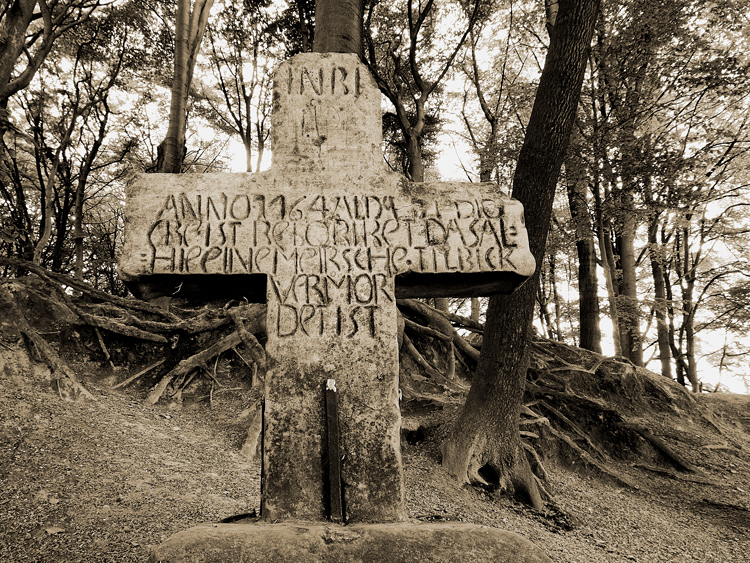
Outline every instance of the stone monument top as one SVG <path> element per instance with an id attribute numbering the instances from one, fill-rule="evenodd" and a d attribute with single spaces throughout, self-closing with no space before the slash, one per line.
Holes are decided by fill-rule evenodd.
<path id="1" fill-rule="evenodd" d="M 334 379 L 339 392 L 343 499 L 347 520 L 388 522 L 404 519 L 404 495 L 399 436 L 397 298 L 486 295 L 510 292 L 534 272 L 535 262 L 529 250 L 521 205 L 488 183 L 413 183 L 385 168 L 381 151 L 380 95 L 372 77 L 354 54 L 301 54 L 282 64 L 276 72 L 273 93 L 272 143 L 273 165 L 269 171 L 253 174 L 139 175 L 127 190 L 125 245 L 120 265 L 121 277 L 135 284 L 162 283 L 166 280 L 242 280 L 253 298 L 267 301 L 267 368 L 264 410 L 262 516 L 267 520 L 299 519 L 318 520 L 325 518 L 325 413 L 321 402 L 326 381 Z"/>

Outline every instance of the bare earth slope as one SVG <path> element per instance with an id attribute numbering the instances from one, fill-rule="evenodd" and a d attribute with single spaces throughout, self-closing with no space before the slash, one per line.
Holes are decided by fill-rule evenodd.
<path id="1" fill-rule="evenodd" d="M 0 342 L 0 562 L 111 562 L 145 561 L 149 544 L 159 543 L 173 533 L 193 525 L 251 511 L 259 506 L 259 468 L 238 453 L 248 421 L 237 417 L 245 405 L 240 392 L 218 392 L 191 405 L 142 404 L 147 389 L 108 390 L 112 381 L 81 377 L 98 401 L 70 402 L 59 396 L 46 369 L 28 362 L 13 343 Z M 707 416 L 682 416 L 673 408 L 648 410 L 639 420 L 695 466 L 695 472 L 678 471 L 657 459 L 643 465 L 618 460 L 615 470 L 638 488 L 628 487 L 601 474 L 570 455 L 544 459 L 555 502 L 546 513 L 536 513 L 493 492 L 458 485 L 440 467 L 437 453 L 442 426 L 456 407 L 404 408 L 406 425 L 426 427 L 424 434 L 403 443 L 410 517 L 425 520 L 461 520 L 519 532 L 541 547 L 557 562 L 688 562 L 746 563 L 750 556 L 750 396 L 705 395 L 698 398 L 698 408 Z M 219 379 L 227 390 L 237 383 Z"/>

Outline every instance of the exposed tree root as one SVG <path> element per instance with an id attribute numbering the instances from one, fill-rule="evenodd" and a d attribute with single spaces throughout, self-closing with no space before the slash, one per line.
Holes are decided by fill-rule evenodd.
<path id="1" fill-rule="evenodd" d="M 142 340 L 165 344 L 168 342 L 166 337 L 146 331 L 136 327 L 127 325 L 114 320 L 85 313 L 76 307 L 72 307 L 72 311 L 78 315 L 85 323 L 93 327 L 102 328 L 114 333 Z"/>
<path id="2" fill-rule="evenodd" d="M 59 381 L 61 377 L 68 381 L 73 388 L 75 393 L 91 400 L 97 400 L 79 381 L 74 371 L 60 357 L 44 338 L 35 330 L 31 327 L 26 318 L 17 305 L 14 297 L 6 287 L 0 286 L 0 298 L 11 313 L 11 319 L 15 324 L 18 330 L 28 342 L 32 343 L 39 356 L 48 366 L 53 374 L 57 375 L 58 381 L 58 391 L 62 395 Z"/>
<path id="3" fill-rule="evenodd" d="M 676 473 L 675 471 L 642 463 L 636 463 L 632 465 L 637 468 L 667 476 L 676 480 L 697 483 L 699 484 L 714 485 L 720 486 L 720 483 L 706 478 L 701 478 L 700 476 L 690 475 L 685 475 L 681 473 Z"/>
<path id="4" fill-rule="evenodd" d="M 596 446 L 588 435 L 577 425 L 559 411 L 544 401 L 540 401 L 539 404 L 546 410 L 551 413 L 563 422 L 574 431 L 574 433 L 584 440 L 589 447 L 596 452 L 600 459 L 606 459 L 607 457 L 601 449 Z"/>
<path id="5" fill-rule="evenodd" d="M 475 333 L 480 334 L 484 334 L 484 325 L 470 318 L 445 311 L 438 311 L 439 313 L 456 325 Z"/>
<path id="6" fill-rule="evenodd" d="M 545 430 L 556 440 L 566 445 L 571 453 L 602 474 L 628 487 L 636 487 L 632 480 L 614 469 L 614 461 L 606 452 L 608 445 L 616 456 L 625 454 L 626 458 L 642 455 L 637 448 L 625 444 L 646 444 L 666 462 L 682 472 L 696 472 L 696 467 L 673 449 L 663 438 L 655 436 L 652 430 L 640 422 L 632 420 L 633 399 L 641 401 L 641 408 L 649 408 L 650 400 L 687 409 L 696 402 L 694 398 L 661 380 L 642 374 L 625 359 L 604 357 L 551 341 L 537 341 L 532 344 L 532 366 L 529 370 L 526 386 L 527 397 L 533 400 L 534 409 L 528 408 L 521 410 L 526 417 L 521 423 L 531 424 L 538 411 L 548 416 L 552 423 Z M 631 461 L 631 466 L 667 475 L 675 479 L 687 480 L 691 478 L 661 467 Z M 721 429 L 713 422 L 713 426 L 721 435 Z M 696 482 L 703 482 L 699 477 L 695 477 Z M 697 415 L 706 418 L 699 410 Z"/>
<path id="7" fill-rule="evenodd" d="M 112 367 L 114 363 L 106 344 L 116 335 L 167 347 L 167 355 L 182 354 L 184 359 L 165 373 L 147 398 L 150 403 L 159 399 L 170 385 L 177 392 L 197 376 L 211 377 L 203 364 L 232 347 L 240 359 L 256 374 L 260 365 L 264 365 L 265 304 L 229 303 L 222 309 L 207 306 L 199 311 L 172 306 L 170 311 L 140 300 L 109 295 L 69 276 L 49 271 L 35 264 L 17 259 L 0 257 L 0 264 L 11 265 L 19 271 L 31 272 L 51 290 L 47 295 L 28 285 L 28 291 L 36 294 L 39 299 L 52 299 L 78 319 L 81 326 L 90 326 L 106 362 Z M 456 330 L 456 326 L 481 333 L 484 326 L 473 320 L 449 313 L 442 313 L 426 304 L 412 300 L 405 300 L 398 306 L 409 316 L 399 315 L 399 343 L 404 353 L 413 359 L 420 371 L 414 373 L 416 385 L 410 383 L 411 372 L 402 374 L 403 387 L 414 391 L 413 395 L 439 393 L 446 389 L 452 392 L 461 392 L 467 387 L 457 373 L 459 366 L 468 374 L 480 353 Z M 450 348 L 439 367 L 428 360 L 420 349 L 429 344 L 431 338 Z M 170 360 L 165 359 L 117 385 L 124 386 L 144 376 Z M 83 298 L 74 298 L 66 288 L 70 288 Z M 427 379 L 418 379 L 421 372 Z M 419 334 L 419 343 L 413 338 Z"/>
<path id="8" fill-rule="evenodd" d="M 119 383 L 113 386 L 111 389 L 117 389 L 128 385 L 150 371 L 163 364 L 167 359 L 162 359 L 145 368 L 134 375 Z"/>
<path id="9" fill-rule="evenodd" d="M 116 369 L 114 364 L 112 361 L 111 356 L 107 347 L 102 337 L 101 332 L 98 328 L 95 327 L 95 331 L 99 345 L 107 361 L 112 369 Z"/>
<path id="10" fill-rule="evenodd" d="M 400 307 L 410 309 L 425 319 L 431 325 L 440 332 L 451 337 L 456 347 L 473 360 L 478 362 L 479 358 L 479 351 L 470 344 L 464 337 L 460 335 L 442 312 L 422 302 L 412 299 L 400 299 L 396 301 Z"/>
<path id="11" fill-rule="evenodd" d="M 452 337 L 439 331 L 426 326 L 421 325 L 407 318 L 404 318 L 405 327 L 415 332 L 439 339 L 445 342 L 449 342 L 452 341 Z"/>
<path id="12" fill-rule="evenodd" d="M 695 472 L 697 468 L 685 460 L 671 448 L 661 439 L 655 436 L 642 424 L 633 422 L 623 422 L 618 424 L 620 427 L 635 431 L 648 441 L 671 461 L 678 469 L 689 472 Z"/>
<path id="13" fill-rule="evenodd" d="M 265 351 L 255 336 L 245 327 L 242 311 L 236 310 L 230 310 L 230 315 L 233 320 L 237 330 L 238 335 L 249 351 L 256 365 L 265 363 Z"/>
<path id="14" fill-rule="evenodd" d="M 531 465 L 535 473 L 538 473 L 542 481 L 549 482 L 549 476 L 547 471 L 538 453 L 535 448 L 526 442 L 522 442 L 524 449 L 531 455 L 533 463 Z"/>
<path id="15" fill-rule="evenodd" d="M 13 266 L 33 273 L 52 287 L 57 288 L 61 285 L 69 287 L 100 301 L 114 304 L 125 309 L 135 310 L 152 314 L 177 323 L 180 318 L 159 307 L 141 300 L 124 298 L 109 294 L 95 288 L 86 283 L 65 275 L 47 270 L 31 262 L 14 258 L 0 256 L 0 264 Z"/>
<path id="16" fill-rule="evenodd" d="M 620 484 L 633 489 L 640 489 L 637 485 L 619 473 L 594 459 L 590 454 L 578 446 L 570 437 L 550 426 L 550 432 L 556 437 L 565 443 L 587 464 L 595 468 L 605 475 L 613 479 Z"/>
<path id="17" fill-rule="evenodd" d="M 410 338 L 405 333 L 403 339 L 403 351 L 407 354 L 430 376 L 434 384 L 441 386 L 447 390 L 458 390 L 462 388 L 454 382 L 450 380 L 438 370 L 429 363 L 416 348 Z"/>
<path id="18" fill-rule="evenodd" d="M 173 379 L 187 376 L 193 369 L 203 369 L 207 371 L 207 362 L 226 351 L 239 345 L 241 341 L 241 337 L 237 332 L 233 332 L 202 351 L 183 360 L 174 368 L 161 378 L 160 382 L 156 386 L 149 394 L 145 400 L 146 404 L 154 404 L 159 400 L 166 389 Z"/>

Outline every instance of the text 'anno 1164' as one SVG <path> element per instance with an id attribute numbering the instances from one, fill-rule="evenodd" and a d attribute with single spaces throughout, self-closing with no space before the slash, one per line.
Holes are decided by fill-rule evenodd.
<path id="1" fill-rule="evenodd" d="M 521 225 L 505 216 L 502 199 L 453 200 L 448 204 L 435 201 L 408 200 L 390 196 L 305 196 L 289 199 L 282 195 L 241 194 L 237 195 L 219 194 L 207 196 L 179 194 L 166 195 L 148 231 L 149 259 L 151 273 L 216 273 L 319 274 L 323 275 L 365 272 L 381 272 L 391 275 L 406 272 L 492 271 L 501 268 L 518 242 Z"/>

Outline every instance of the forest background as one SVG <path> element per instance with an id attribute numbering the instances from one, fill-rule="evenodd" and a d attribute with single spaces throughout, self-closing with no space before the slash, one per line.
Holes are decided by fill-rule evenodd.
<path id="1" fill-rule="evenodd" d="M 749 347 L 748 150 L 750 9 L 744 1 L 668 0 L 657 5 L 641 0 L 602 4 L 591 48 L 576 123 L 559 185 L 536 307 L 536 329 L 547 338 L 624 357 L 698 391 L 724 388 L 745 393 L 750 389 L 744 360 Z M 116 263 L 122 240 L 124 186 L 131 173 L 163 169 L 174 83 L 177 1 L 8 0 L 0 6 L 0 256 L 21 258 L 76 277 L 115 295 L 127 292 L 117 276 Z M 383 94 L 384 161 L 417 182 L 461 176 L 466 181 L 495 181 L 509 190 L 549 42 L 545 26 L 554 20 L 555 2 L 405 1 L 365 3 L 364 56 Z M 207 26 L 186 95 L 187 134 L 178 169 L 185 172 L 255 171 L 269 166 L 270 78 L 276 65 L 297 52 L 312 50 L 315 5 L 309 1 L 196 1 L 196 26 Z M 455 301 L 435 304 L 481 318 L 483 303 Z M 12 277 L 14 266 L 4 265 L 0 274 Z"/>

